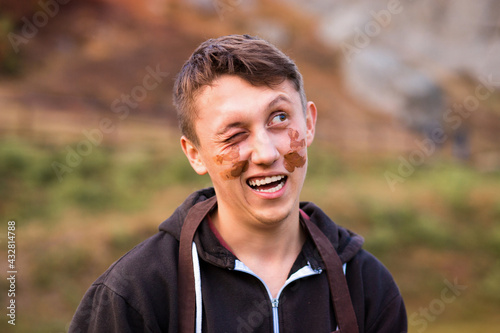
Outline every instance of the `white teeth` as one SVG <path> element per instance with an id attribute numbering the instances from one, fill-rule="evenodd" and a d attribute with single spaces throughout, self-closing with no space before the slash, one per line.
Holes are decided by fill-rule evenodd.
<path id="1" fill-rule="evenodd" d="M 265 179 L 250 180 L 249 183 L 252 186 L 259 186 L 264 185 L 281 180 L 282 179 L 286 176 L 282 175 L 276 175 L 278 176 L 266 177 L 265 178 Z"/>
<path id="2" fill-rule="evenodd" d="M 284 185 L 284 182 L 280 182 L 276 187 L 270 189 L 264 190 L 260 189 L 256 189 L 256 191 L 260 192 L 269 193 L 273 193 L 280 190 Z"/>

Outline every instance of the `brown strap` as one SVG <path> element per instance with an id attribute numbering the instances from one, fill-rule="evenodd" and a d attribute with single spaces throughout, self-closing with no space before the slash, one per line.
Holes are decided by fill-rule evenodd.
<path id="1" fill-rule="evenodd" d="M 179 333 L 193 333 L 195 330 L 196 306 L 196 299 L 192 252 L 192 244 L 196 230 L 205 217 L 216 204 L 216 197 L 214 196 L 193 206 L 186 217 L 184 224 L 181 231 L 179 253 L 178 292 L 179 297 L 178 301 L 179 311 Z"/>
<path id="2" fill-rule="evenodd" d="M 339 328 L 336 332 L 349 333 L 359 333 L 356 317 L 348 289 L 347 282 L 343 273 L 342 264 L 338 255 L 331 242 L 317 226 L 307 218 L 303 218 L 305 226 L 314 242 L 322 259 L 326 266 L 326 271 L 329 283 L 330 291 L 334 306 L 337 323 Z"/>

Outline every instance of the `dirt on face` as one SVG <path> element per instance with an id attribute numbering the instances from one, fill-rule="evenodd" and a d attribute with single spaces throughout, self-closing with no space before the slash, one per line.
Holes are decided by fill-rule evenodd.
<path id="1" fill-rule="evenodd" d="M 231 164 L 231 167 L 226 170 L 221 172 L 220 174 L 224 179 L 229 180 L 237 178 L 244 172 L 248 170 L 248 161 L 244 160 L 243 162 L 238 159 L 240 158 L 239 147 L 233 145 L 227 153 L 221 154 L 214 157 L 215 162 L 219 165 Z"/>
<path id="2" fill-rule="evenodd" d="M 300 155 L 298 151 L 302 149 L 306 146 L 305 139 L 299 140 L 299 133 L 297 130 L 290 128 L 288 133 L 290 138 L 290 148 L 291 150 L 284 155 L 284 166 L 287 171 L 292 172 L 298 167 L 304 167 L 306 160 L 306 156 Z"/>

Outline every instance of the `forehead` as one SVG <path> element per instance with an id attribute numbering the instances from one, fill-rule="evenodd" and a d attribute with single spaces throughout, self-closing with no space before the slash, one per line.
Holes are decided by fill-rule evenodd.
<path id="1" fill-rule="evenodd" d="M 255 86 L 240 77 L 232 75 L 223 75 L 212 83 L 212 85 L 203 87 L 200 91 L 195 100 L 195 105 L 198 116 L 197 123 L 208 121 L 218 123 L 222 123 L 226 121 L 230 121 L 232 117 L 255 116 L 265 112 L 270 108 L 280 105 L 286 105 L 292 108 L 301 109 L 301 103 L 300 96 L 291 81 L 287 80 L 278 85 L 271 88 L 267 86 Z"/>

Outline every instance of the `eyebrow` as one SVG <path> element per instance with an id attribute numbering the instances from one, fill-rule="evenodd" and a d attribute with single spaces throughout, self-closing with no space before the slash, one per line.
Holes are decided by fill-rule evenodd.
<path id="1" fill-rule="evenodd" d="M 274 107 L 278 104 L 282 102 L 285 102 L 289 104 L 293 104 L 292 102 L 287 96 L 283 95 L 279 95 L 268 104 L 267 108 L 270 109 Z"/>
<path id="2" fill-rule="evenodd" d="M 227 132 L 233 128 L 238 128 L 245 127 L 246 123 L 241 121 L 237 121 L 229 124 L 223 127 L 221 130 L 217 131 L 216 136 L 222 136 Z M 280 103 L 283 102 L 290 104 L 292 104 L 292 102 L 287 96 L 283 95 L 280 95 L 275 98 L 267 105 L 266 109 L 268 110 L 273 108 Z"/>

